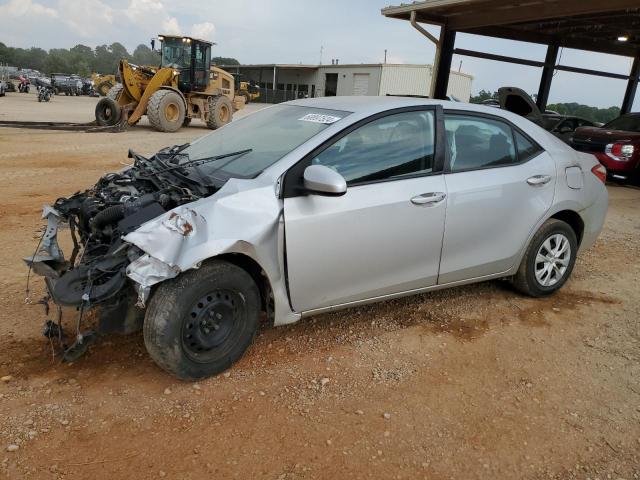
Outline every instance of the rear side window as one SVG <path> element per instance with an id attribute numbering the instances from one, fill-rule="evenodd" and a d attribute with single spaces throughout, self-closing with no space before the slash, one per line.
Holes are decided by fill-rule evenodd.
<path id="1" fill-rule="evenodd" d="M 539 146 L 528 139 L 518 131 L 515 131 L 515 136 L 518 154 L 518 161 L 523 162 L 539 154 L 543 150 Z"/>
<path id="2" fill-rule="evenodd" d="M 347 134 L 312 160 L 312 164 L 324 165 L 335 170 L 343 176 L 349 185 L 379 181 L 400 179 L 404 177 L 431 173 L 433 169 L 435 145 L 434 111 L 410 111 L 387 116 L 368 123 Z"/>
<path id="3" fill-rule="evenodd" d="M 517 163 L 518 159 L 511 127 L 503 122 L 480 117 L 452 114 L 445 114 L 445 126 L 450 155 L 450 170 L 453 172 L 509 165 Z"/>

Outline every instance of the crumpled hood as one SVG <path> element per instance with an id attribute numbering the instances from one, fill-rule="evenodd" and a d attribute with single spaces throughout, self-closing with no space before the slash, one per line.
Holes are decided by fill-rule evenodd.
<path id="1" fill-rule="evenodd" d="M 236 251 L 236 246 L 240 241 L 255 245 L 272 232 L 277 223 L 281 209 L 280 202 L 276 195 L 272 184 L 256 186 L 255 180 L 230 179 L 216 194 L 189 204 L 182 205 L 142 225 L 135 231 L 125 236 L 123 240 L 136 246 L 156 259 L 172 267 L 176 267 L 181 271 L 193 268 L 205 259 L 230 251 Z"/>

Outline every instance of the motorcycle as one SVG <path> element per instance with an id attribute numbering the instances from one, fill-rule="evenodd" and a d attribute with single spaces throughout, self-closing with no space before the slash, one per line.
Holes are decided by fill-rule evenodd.
<path id="1" fill-rule="evenodd" d="M 38 102 L 49 102 L 52 94 L 52 90 L 46 87 L 38 87 Z"/>

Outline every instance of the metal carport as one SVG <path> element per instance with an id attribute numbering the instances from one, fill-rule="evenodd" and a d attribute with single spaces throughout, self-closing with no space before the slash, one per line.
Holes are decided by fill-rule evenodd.
<path id="1" fill-rule="evenodd" d="M 386 17 L 406 20 L 436 44 L 433 81 L 431 88 L 431 97 L 443 99 L 446 95 L 452 60 L 454 54 L 538 67 L 542 69 L 537 101 L 539 108 L 545 110 L 555 70 L 627 80 L 627 85 L 621 110 L 625 114 L 631 110 L 637 90 L 640 73 L 640 6 L 637 0 L 427 0 L 383 8 L 381 13 Z M 536 43 L 547 45 L 547 52 L 544 62 L 455 48 L 456 32 Z M 558 65 L 558 52 L 561 47 L 626 56 L 634 58 L 630 73 L 626 75 L 602 71 Z M 441 27 L 439 39 L 421 27 L 420 23 L 437 25 Z"/>

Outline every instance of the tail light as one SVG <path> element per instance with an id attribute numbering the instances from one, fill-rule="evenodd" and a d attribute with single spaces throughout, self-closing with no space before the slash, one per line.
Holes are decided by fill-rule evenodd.
<path id="1" fill-rule="evenodd" d="M 605 154 L 611 158 L 615 160 L 622 161 L 628 161 L 633 155 L 635 151 L 634 145 L 621 143 L 615 143 L 609 144 L 605 147 Z"/>
<path id="2" fill-rule="evenodd" d="M 591 172 L 597 177 L 604 183 L 606 183 L 607 171 L 605 167 L 601 164 L 598 164 L 591 169 Z"/>

